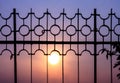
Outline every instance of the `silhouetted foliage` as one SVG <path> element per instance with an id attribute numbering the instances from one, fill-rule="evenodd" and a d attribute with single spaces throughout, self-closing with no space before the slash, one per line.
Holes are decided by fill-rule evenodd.
<path id="1" fill-rule="evenodd" d="M 117 76 L 120 81 L 120 44 L 116 43 L 117 44 L 113 44 L 113 49 L 115 49 L 117 57 L 116 61 L 117 59 L 117 61 L 114 66 L 113 68 L 117 68 L 118 66 L 119 74 L 118 72 Z"/>
<path id="2" fill-rule="evenodd" d="M 10 58 L 11 61 L 14 55 L 11 55 Z"/>
<path id="3" fill-rule="evenodd" d="M 104 50 L 103 48 L 101 54 L 105 52 L 107 52 L 106 57 L 107 61 L 110 55 L 110 57 L 116 54 L 116 51 L 112 51 L 112 52 L 104 48 Z"/>
<path id="4" fill-rule="evenodd" d="M 106 49 L 102 49 L 102 52 L 100 53 L 104 53 L 106 51 L 107 52 L 106 57 L 107 60 L 109 56 L 112 57 L 110 56 L 116 55 L 117 56 L 116 60 L 118 61 L 114 64 L 113 68 L 118 68 L 119 74 L 118 72 L 117 77 L 120 81 L 120 44 L 118 43 L 114 43 L 116 44 L 112 44 L 112 46 L 114 50 L 115 51 L 110 51 Z"/>

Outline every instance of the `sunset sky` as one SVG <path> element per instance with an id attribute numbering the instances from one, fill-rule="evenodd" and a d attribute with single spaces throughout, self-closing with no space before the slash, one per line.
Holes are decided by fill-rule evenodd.
<path id="1" fill-rule="evenodd" d="M 16 8 L 17 12 L 21 14 L 20 15 L 24 17 L 28 12 L 29 14 L 31 7 L 33 12 L 35 12 L 37 16 L 42 15 L 48 8 L 48 10 L 52 15 L 56 17 L 65 9 L 65 14 L 66 12 L 69 17 L 75 16 L 74 15 L 77 11 L 78 7 L 81 13 L 86 17 L 90 16 L 90 14 L 94 12 L 94 8 L 96 8 L 97 12 L 101 14 L 101 16 L 106 17 L 110 11 L 112 7 L 114 13 L 115 11 L 118 17 L 120 17 L 120 0 L 0 0 L 0 12 L 2 16 L 6 17 L 10 16 L 9 15 L 13 10 L 13 8 Z M 79 58 L 79 63 L 80 73 L 79 71 L 80 77 L 80 83 L 93 83 L 94 81 L 94 58 L 89 53 L 85 52 Z M 13 63 L 14 59 L 10 60 L 10 53 L 8 52 L 4 52 L 0 57 L 0 83 L 13 83 L 14 81 L 14 67 Z M 36 52 L 33 56 L 33 83 L 46 83 L 46 56 L 40 51 L 41 52 Z M 77 83 L 77 57 L 74 52 L 68 52 L 66 56 L 64 58 L 64 75 L 65 83 Z M 25 52 L 21 52 L 19 56 L 17 58 L 18 62 L 17 66 L 18 70 L 18 83 L 30 83 L 30 66 L 31 68 L 30 61 L 30 55 L 29 55 Z M 100 83 L 110 83 L 110 57 L 108 61 L 106 58 L 105 53 L 98 56 L 98 60 L 97 67 L 98 78 L 97 82 Z M 59 56 L 59 62 L 56 64 L 51 64 L 48 60 L 48 72 L 49 80 L 48 78 L 49 83 L 62 83 L 62 56 Z M 117 69 L 113 69 L 113 83 L 119 83 L 120 81 L 117 80 L 116 75 L 118 73 Z M 48 53 L 50 54 L 54 47 L 54 45 L 49 45 Z M 59 52 L 61 53 L 62 49 L 62 45 L 57 45 L 56 47 Z M 88 49 L 91 50 L 94 54 L 93 49 L 93 45 L 88 45 Z M 1 54 L 1 50 L 5 48 L 5 45 L 0 44 L 0 52 Z M 2 21 L 1 16 L 0 19 L 0 28 L 5 22 Z M 38 47 L 38 45 L 33 45 L 33 51 L 35 51 Z M 26 49 L 30 51 L 30 45 L 26 45 Z M 65 52 L 68 48 L 69 50 L 69 44 L 68 46 L 66 45 L 64 50 Z M 0 32 L 0 41 L 6 38 L 3 38 Z M 41 45 L 41 47 L 45 52 L 45 45 Z M 80 45 L 80 50 L 84 49 L 84 45 Z M 22 48 L 22 46 L 18 44 L 18 50 Z M 21 25 L 22 21 L 18 21 L 18 26 Z M 66 21 L 65 26 L 69 25 L 69 21 Z M 9 49 L 13 49 L 13 45 L 11 45 L 7 47 L 11 48 Z M 53 21 L 52 19 L 50 23 L 49 21 L 49 25 L 52 25 Z M 53 36 L 50 36 L 49 40 L 53 40 Z M 62 26 L 60 21 L 56 22 L 61 26 Z M 33 39 L 38 40 L 38 37 L 33 37 Z M 113 57 L 113 62 L 115 62 L 116 57 Z M 37 24 L 36 20 L 33 24 L 33 26 Z M 7 22 L 12 26 L 12 25 L 11 21 Z M 29 26 L 29 21 L 26 20 L 26 22 Z M 45 24 L 44 20 L 43 19 L 41 23 Z M 72 47 L 76 50 L 76 45 Z M 90 37 L 92 41 L 93 36 L 90 36 Z M 117 24 L 115 20 L 113 24 Z M 81 22 L 81 26 L 85 22 Z M 113 39 L 117 39 L 115 35 Z M 69 40 L 66 35 L 66 40 Z M 103 46 L 98 46 L 98 50 L 99 48 Z M 57 39 L 60 40 L 59 36 Z M 94 22 L 90 22 L 88 23 L 92 23 Z M 79 39 L 83 39 L 85 38 L 81 38 Z M 105 46 L 108 47 L 109 49 L 109 46 Z M 42 25 L 45 26 L 47 25 Z"/>

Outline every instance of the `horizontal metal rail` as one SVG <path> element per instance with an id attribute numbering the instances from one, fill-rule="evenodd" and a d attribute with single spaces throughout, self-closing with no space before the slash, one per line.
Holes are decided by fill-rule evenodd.
<path id="1" fill-rule="evenodd" d="M 94 42 L 92 41 L 78 41 L 80 42 L 74 41 L 71 42 L 67 41 L 63 41 L 65 42 L 61 41 L 54 41 L 56 42 L 52 41 L 16 41 L 16 44 L 94 44 Z M 95 43 L 98 44 L 114 44 L 118 43 L 119 45 L 120 42 L 114 41 L 110 42 L 110 41 L 101 42 L 99 41 Z M 0 41 L 0 44 L 14 44 L 14 41 Z"/>

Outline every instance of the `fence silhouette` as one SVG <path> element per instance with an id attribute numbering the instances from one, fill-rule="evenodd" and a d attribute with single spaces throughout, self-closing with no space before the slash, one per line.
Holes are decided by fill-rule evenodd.
<path id="1" fill-rule="evenodd" d="M 38 51 L 44 52 L 43 53 L 47 57 L 49 56 L 51 52 L 56 51 L 62 56 L 62 83 L 64 83 L 64 58 L 66 54 L 70 51 L 73 51 L 78 58 L 77 61 L 78 62 L 76 65 L 78 66 L 77 73 L 80 72 L 79 66 L 79 58 L 82 54 L 83 52 L 87 52 L 94 57 L 94 83 L 97 83 L 97 56 L 102 52 L 106 51 L 107 55 L 111 55 L 110 60 L 111 67 L 110 65 L 111 79 L 110 77 L 111 83 L 113 83 L 113 74 L 112 76 L 113 71 L 112 58 L 111 53 L 108 53 L 108 51 L 111 52 L 113 51 L 112 45 L 115 44 L 119 44 L 120 42 L 120 18 L 111 10 L 107 17 L 103 18 L 100 14 L 98 14 L 96 9 L 94 9 L 94 11 L 90 16 L 86 17 L 81 13 L 79 12 L 79 8 L 73 17 L 69 17 L 63 8 L 63 12 L 57 17 L 54 17 L 48 10 L 41 16 L 37 16 L 32 10 L 24 17 L 22 17 L 17 11 L 16 13 L 16 9 L 13 9 L 13 12 L 7 17 L 6 18 L 1 15 L 3 14 L 0 14 L 1 23 L 0 26 L 0 45 L 5 45 L 5 48 L 1 47 L 0 51 L 0 55 L 1 55 L 6 51 L 10 52 L 11 56 L 10 55 L 10 59 L 14 58 L 14 83 L 17 83 L 17 57 L 22 51 L 26 51 L 30 56 L 31 54 L 31 83 L 32 83 L 32 55 L 36 55 L 34 54 Z M 47 68 L 46 73 L 47 77 L 47 83 L 49 83 L 48 80 L 48 57 L 46 66 Z M 33 44 L 36 44 L 39 48 L 33 52 Z M 57 50 L 56 46 L 58 45 L 62 45 L 61 50 L 62 51 Z M 49 45 L 54 45 L 53 49 L 49 52 Z M 77 75 L 77 77 L 78 83 L 80 83 L 80 78 L 79 73 Z M 8 45 L 13 45 L 14 49 L 10 49 L 9 50 Z M 26 49 L 26 45 L 30 45 L 30 50 Z M 84 45 L 84 49 L 80 50 L 80 45 Z M 89 45 L 92 45 L 93 50 L 89 49 Z M 45 45 L 45 49 L 41 48 L 41 45 Z M 21 45 L 21 49 L 18 49 L 18 45 Z M 65 48 L 67 44 L 68 48 Z M 3 23 L 1 22 L 4 21 Z"/>

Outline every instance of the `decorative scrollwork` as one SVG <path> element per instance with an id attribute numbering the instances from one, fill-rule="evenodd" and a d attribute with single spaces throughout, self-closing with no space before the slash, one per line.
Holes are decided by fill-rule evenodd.
<path id="1" fill-rule="evenodd" d="M 54 17 L 48 10 L 41 16 L 37 16 L 36 13 L 32 12 L 32 9 L 25 17 L 21 16 L 17 11 L 14 15 L 14 12 L 10 14 L 11 15 L 6 18 L 4 18 L 1 13 L 0 16 L 0 18 L 4 21 L 6 21 L 6 23 L 1 24 L 0 31 L 1 40 L 0 38 L 0 44 L 5 44 L 6 46 L 5 50 L 10 48 L 7 48 L 7 44 L 14 44 L 14 35 L 12 34 L 16 34 L 17 37 L 16 44 L 21 44 L 21 49 L 17 50 L 17 52 L 18 56 L 20 52 L 24 50 L 26 50 L 26 51 L 28 55 L 33 54 L 34 54 L 39 50 L 41 50 L 45 55 L 49 55 L 47 51 L 44 49 L 47 45 L 52 44 L 53 44 L 53 49 L 50 50 L 57 50 L 57 45 L 61 43 L 62 47 L 61 49 L 65 48 L 64 54 L 61 50 L 60 55 L 65 55 L 68 53 L 66 52 L 72 51 L 77 55 L 82 55 L 83 52 L 86 51 L 90 53 L 92 55 L 94 55 L 94 51 L 93 53 L 92 50 L 87 47 L 90 45 L 94 45 L 94 34 L 95 32 L 94 27 L 89 20 L 94 19 L 95 14 L 93 12 L 88 18 L 83 16 L 83 14 L 79 12 L 79 8 L 78 11 L 73 17 L 69 17 L 65 12 L 63 9 L 63 12 L 58 15 L 60 16 Z M 96 45 L 102 45 L 102 47 L 100 50 L 99 48 L 98 55 L 101 50 L 106 48 L 105 44 L 109 44 L 117 42 L 118 44 L 120 40 L 120 31 L 119 27 L 120 27 L 119 21 L 119 17 L 114 13 L 111 11 L 106 18 L 103 18 L 100 14 L 96 14 L 96 19 L 99 19 L 100 23 L 98 23 L 96 22 L 98 26 L 96 28 L 96 35 L 99 36 L 99 39 L 96 39 Z M 25 47 L 27 47 L 28 42 L 30 45 L 34 44 L 37 44 L 38 48 L 37 47 L 36 51 L 31 53 L 29 50 L 25 49 Z M 13 19 L 11 18 L 15 15 L 17 19 L 18 20 L 19 20 L 17 23 L 16 31 L 13 29 L 14 25 L 10 24 L 9 19 Z M 117 19 L 118 23 L 114 24 L 114 26 L 111 26 L 112 21 L 113 21 L 112 18 L 113 18 Z M 109 22 L 111 23 L 105 23 L 110 19 L 111 19 Z M 44 43 L 44 48 L 41 48 L 41 47 Z M 80 45 L 82 44 L 83 46 L 81 47 Z M 66 48 L 65 49 L 66 46 L 70 46 Z M 80 50 L 76 50 L 76 48 L 79 49 Z M 81 51 L 80 48 L 83 48 Z M 26 20 L 31 19 L 28 21 Z M 31 45 L 32 50 L 33 48 Z"/>

